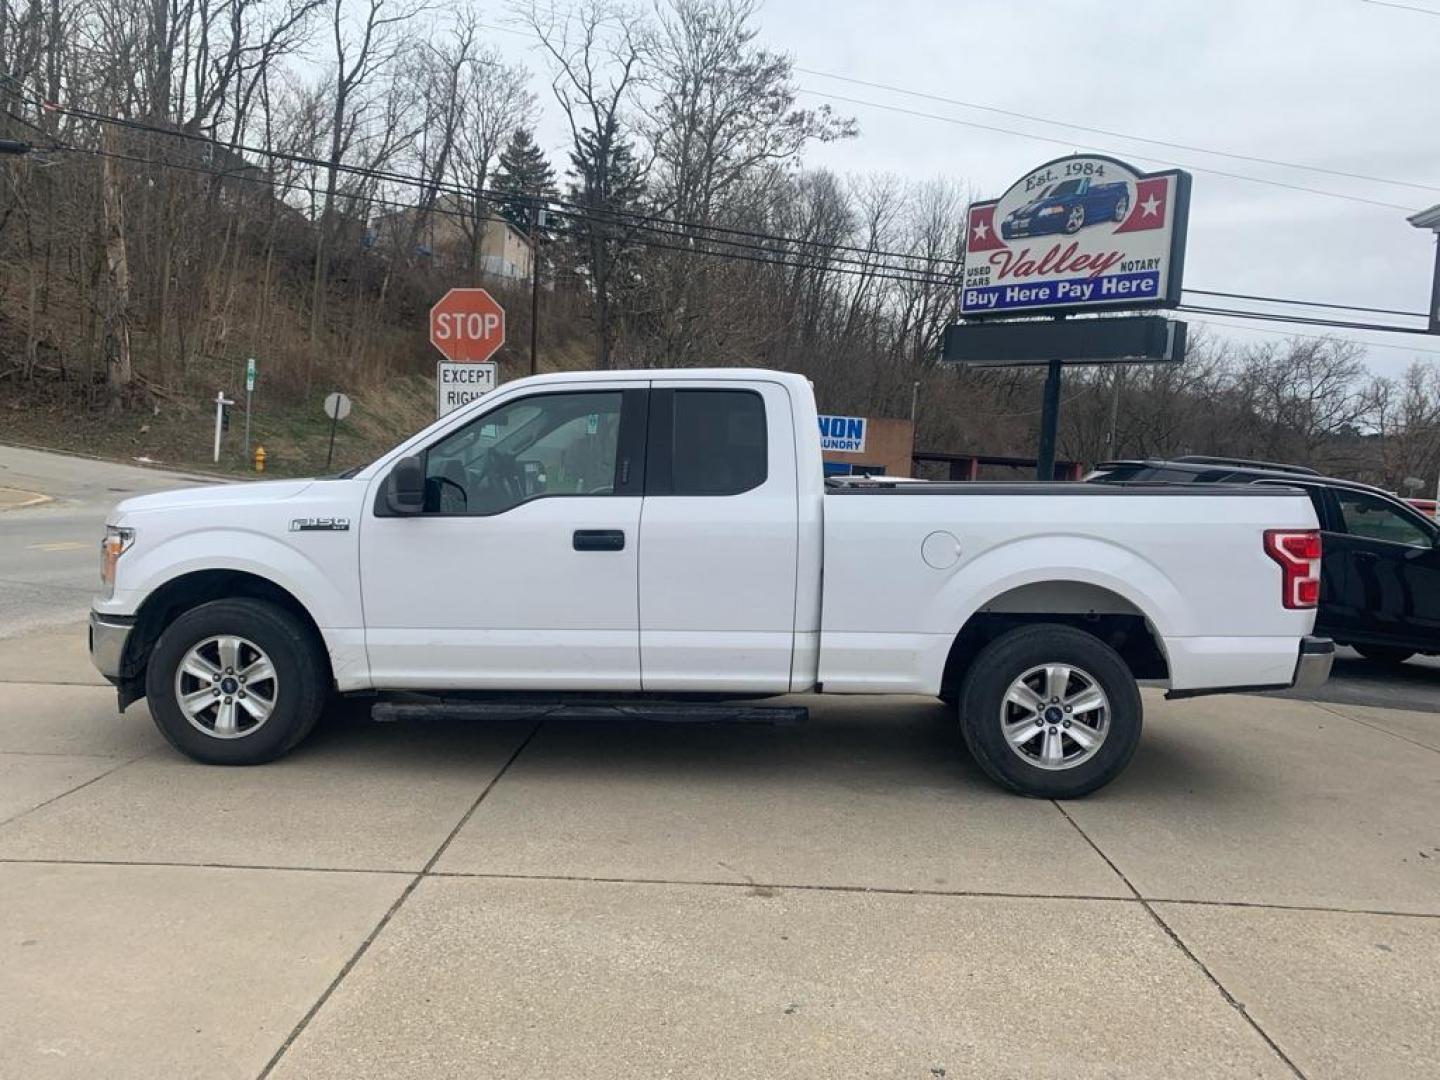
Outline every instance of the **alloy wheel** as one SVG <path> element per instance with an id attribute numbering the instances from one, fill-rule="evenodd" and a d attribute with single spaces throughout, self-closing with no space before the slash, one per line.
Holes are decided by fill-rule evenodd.
<path id="1" fill-rule="evenodd" d="M 269 719 L 275 707 L 278 693 L 278 678 L 273 664 L 265 652 L 248 639 L 233 635 L 219 635 L 204 639 L 189 649 L 176 671 L 175 692 L 177 703 L 191 725 L 206 735 L 222 739 L 237 739 L 253 734 Z"/>
<path id="2" fill-rule="evenodd" d="M 1000 708 L 1000 724 L 1008 747 L 1026 763 L 1047 770 L 1071 769 L 1095 756 L 1108 734 L 1111 711 L 1109 700 L 1098 681 L 1086 671 L 1070 664 L 1054 663 L 1030 668 L 1011 683 Z"/>

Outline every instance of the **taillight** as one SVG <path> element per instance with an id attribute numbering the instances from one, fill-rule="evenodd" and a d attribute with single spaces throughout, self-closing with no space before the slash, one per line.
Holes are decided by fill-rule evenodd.
<path id="1" fill-rule="evenodd" d="M 1321 538 L 1318 530 L 1283 530 L 1275 529 L 1264 532 L 1264 546 L 1266 553 L 1282 568 L 1282 604 L 1289 609 L 1313 609 L 1318 605 L 1321 565 Z"/>

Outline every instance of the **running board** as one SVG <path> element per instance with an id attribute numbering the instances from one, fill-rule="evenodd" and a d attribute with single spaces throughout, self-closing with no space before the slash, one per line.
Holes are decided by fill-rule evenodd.
<path id="1" fill-rule="evenodd" d="M 566 719 L 633 719 L 666 723 L 735 723 L 793 725 L 808 721 L 808 708 L 801 706 L 780 706 L 718 703 L 658 702 L 617 703 L 591 702 L 498 702 L 455 700 L 441 700 L 433 702 L 379 702 L 372 707 L 371 718 L 377 722 L 447 719 L 456 720 L 498 720 L 539 719 L 553 716 Z"/>

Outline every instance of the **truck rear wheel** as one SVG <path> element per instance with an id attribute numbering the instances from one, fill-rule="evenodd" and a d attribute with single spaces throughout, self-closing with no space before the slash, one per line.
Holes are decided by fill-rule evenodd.
<path id="1" fill-rule="evenodd" d="M 313 728 L 327 697 L 327 669 L 321 645 L 302 621 L 277 605 L 249 598 L 205 603 L 181 614 L 162 632 L 152 652 L 146 672 L 146 694 L 152 717 L 168 742 L 190 758 L 209 764 L 248 765 L 270 761 L 293 749 Z"/>
<path id="2" fill-rule="evenodd" d="M 966 744 L 986 775 L 1013 792 L 1036 798 L 1073 798 L 1091 793 L 1114 779 L 1129 761 L 1140 739 L 1143 712 L 1136 681 L 1121 657 L 1098 638 L 1071 627 L 1045 624 L 1016 628 L 993 641 L 974 659 L 960 699 L 960 725 Z"/>

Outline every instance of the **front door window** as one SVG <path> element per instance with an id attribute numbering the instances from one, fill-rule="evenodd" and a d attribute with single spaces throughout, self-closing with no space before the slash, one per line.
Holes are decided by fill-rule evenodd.
<path id="1" fill-rule="evenodd" d="M 432 446 L 426 455 L 426 513 L 452 515 L 496 515 L 540 497 L 613 495 L 623 394 L 618 391 L 546 394 L 519 399 L 481 416 Z"/>

